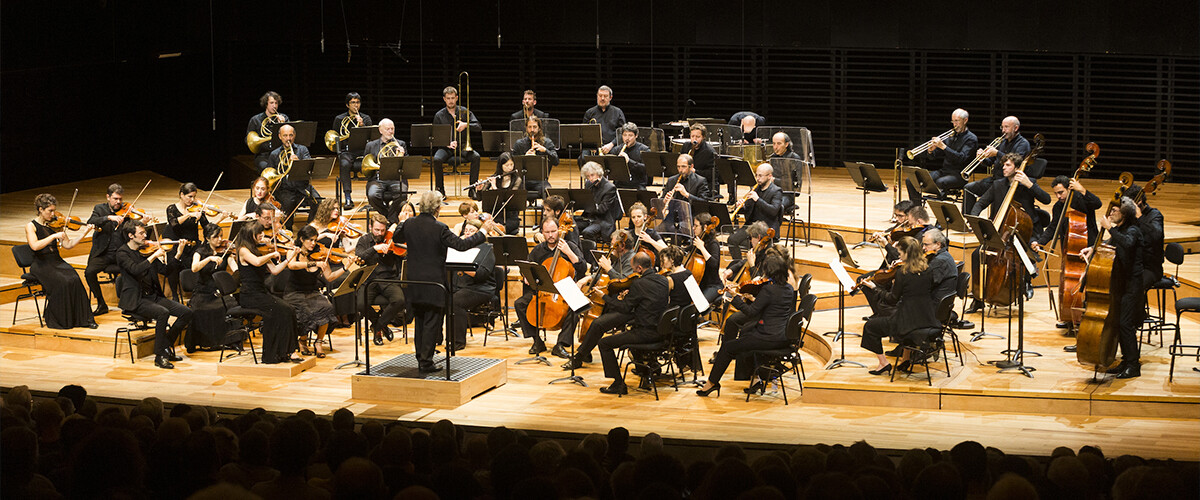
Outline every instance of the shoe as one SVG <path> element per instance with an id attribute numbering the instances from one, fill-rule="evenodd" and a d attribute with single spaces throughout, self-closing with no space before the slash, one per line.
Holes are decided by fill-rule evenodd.
<path id="1" fill-rule="evenodd" d="M 762 381 L 758 381 L 753 384 L 742 391 L 746 394 L 753 394 L 757 393 L 761 394 L 765 392 L 765 385 Z"/>
<path id="2" fill-rule="evenodd" d="M 163 357 L 161 356 L 156 356 L 154 364 L 158 367 L 164 369 L 173 369 L 174 365 Z"/>
<path id="3" fill-rule="evenodd" d="M 971 329 L 975 328 L 975 324 L 973 322 L 966 320 L 960 320 L 951 327 L 954 329 Z"/>
<path id="4" fill-rule="evenodd" d="M 703 397 L 708 397 L 714 390 L 717 394 L 718 398 L 720 394 L 720 389 L 721 385 L 718 383 L 713 383 L 712 387 L 706 390 L 704 389 L 700 389 L 696 391 L 696 395 Z"/>
<path id="5" fill-rule="evenodd" d="M 106 314 L 109 312 L 109 308 L 105 305 L 101 305 L 96 308 L 93 312 L 94 316 L 98 316 Z"/>
<path id="6" fill-rule="evenodd" d="M 618 381 L 609 386 L 600 388 L 599 391 L 605 394 L 613 394 L 624 395 L 628 394 L 628 390 L 626 385 L 622 382 Z"/>
<path id="7" fill-rule="evenodd" d="M 1116 379 L 1124 379 L 1135 378 L 1140 376 L 1140 364 L 1136 363 L 1131 363 L 1126 366 L 1124 370 L 1117 374 Z"/>
<path id="8" fill-rule="evenodd" d="M 383 346 L 384 342 L 381 336 L 375 336 L 373 339 L 373 343 L 377 346 Z"/>
<path id="9" fill-rule="evenodd" d="M 460 351 L 464 350 L 468 347 L 467 346 L 466 342 L 455 342 L 453 346 L 455 351 Z"/>
<path id="10" fill-rule="evenodd" d="M 576 354 L 578 355 L 577 356 L 581 361 L 585 363 L 589 363 L 593 362 L 593 355 L 589 352 L 590 353 L 585 353 L 581 355 Z"/>
<path id="11" fill-rule="evenodd" d="M 570 358 L 567 362 L 562 365 L 563 371 L 569 371 L 575 369 L 580 369 L 583 365 L 583 361 L 580 359 Z"/>
<path id="12" fill-rule="evenodd" d="M 1118 374 L 1122 373 L 1125 369 L 1127 365 L 1124 361 L 1122 361 L 1116 365 L 1116 366 L 1105 371 L 1105 373 L 1110 374 Z"/>
<path id="13" fill-rule="evenodd" d="M 896 368 L 898 371 L 902 371 L 907 373 L 911 373 L 912 366 L 913 364 L 911 360 L 905 360 L 900 363 Z"/>
<path id="14" fill-rule="evenodd" d="M 342 211 L 345 212 L 352 210 L 355 207 L 350 197 L 346 196 L 344 202 L 342 206 Z"/>
<path id="15" fill-rule="evenodd" d="M 885 353 L 885 356 L 898 356 L 902 354 L 903 353 L 903 349 L 901 346 L 897 346 L 896 348 L 892 350 Z"/>
<path id="16" fill-rule="evenodd" d="M 1060 329 L 1067 329 L 1071 327 L 1073 322 L 1069 321 L 1060 321 L 1062 322 L 1057 322 L 1055 326 Z"/>
<path id="17" fill-rule="evenodd" d="M 566 348 L 561 345 L 556 344 L 556 346 L 551 350 L 551 354 L 558 357 L 563 358 L 570 358 L 570 355 Z"/>
<path id="18" fill-rule="evenodd" d="M 971 314 L 979 312 L 983 310 L 983 303 L 977 300 L 973 300 L 972 305 L 964 312 L 967 314 Z"/>
<path id="19" fill-rule="evenodd" d="M 304 362 L 304 358 L 289 358 L 289 360 L 288 361 L 295 364 L 299 364 Z"/>
<path id="20" fill-rule="evenodd" d="M 424 373 L 429 373 L 438 371 L 439 369 L 436 364 L 431 362 L 429 363 L 421 363 L 418 368 L 419 372 Z"/>
<path id="21" fill-rule="evenodd" d="M 394 335 L 390 328 L 385 327 L 382 331 L 384 337 L 390 342 L 394 340 Z"/>
<path id="22" fill-rule="evenodd" d="M 1066 345 L 1068 346 L 1064 346 L 1063 350 L 1066 352 L 1076 352 L 1078 346 L 1074 345 Z"/>
<path id="23" fill-rule="evenodd" d="M 312 351 L 310 351 L 307 341 L 304 342 L 299 345 L 299 351 L 301 355 L 307 356 L 312 355 Z"/>
<path id="24" fill-rule="evenodd" d="M 95 322 L 94 321 L 90 323 L 86 326 L 90 329 L 97 329 L 99 325 Z"/>
<path id="25" fill-rule="evenodd" d="M 534 342 L 528 351 L 528 354 L 533 355 L 538 355 L 543 352 L 547 351 L 545 344 L 539 339 Z"/>
<path id="26" fill-rule="evenodd" d="M 881 375 L 890 373 L 894 367 L 890 364 L 889 364 L 877 370 L 869 370 L 868 374 L 875 375 Z"/>
<path id="27" fill-rule="evenodd" d="M 173 362 L 179 362 L 183 360 L 183 358 L 177 355 L 173 354 L 169 354 L 164 358 L 167 360 Z"/>

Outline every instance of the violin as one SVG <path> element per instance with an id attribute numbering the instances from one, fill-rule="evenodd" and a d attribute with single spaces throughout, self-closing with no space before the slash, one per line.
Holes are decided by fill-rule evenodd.
<path id="1" fill-rule="evenodd" d="M 166 239 L 157 241 L 147 240 L 139 249 L 139 253 L 148 256 L 159 250 L 160 248 L 168 252 L 174 249 L 181 242 L 178 240 L 164 240 Z"/>
<path id="2" fill-rule="evenodd" d="M 335 233 L 342 233 L 351 238 L 360 238 L 365 232 L 361 227 L 353 223 L 345 217 L 340 217 L 336 220 L 331 222 L 327 225 L 327 231 Z"/>
<path id="3" fill-rule="evenodd" d="M 293 242 L 294 234 L 290 230 L 279 228 L 278 230 L 272 229 L 268 229 L 263 232 L 264 236 L 270 240 L 279 243 L 289 244 Z"/>
<path id="4" fill-rule="evenodd" d="M 48 222 L 47 226 L 56 231 L 62 231 L 65 229 L 74 230 L 78 230 L 85 225 L 78 216 L 67 217 L 60 212 L 55 211 L 52 219 Z"/>
<path id="5" fill-rule="evenodd" d="M 213 246 L 213 250 L 214 254 L 225 253 L 229 251 L 230 247 L 230 240 L 224 239 L 214 241 L 217 244 Z"/>
<path id="6" fill-rule="evenodd" d="M 394 235 L 394 230 L 388 230 L 385 234 L 384 239 L 389 245 L 388 249 L 378 253 L 384 254 L 391 253 L 403 258 L 407 252 L 407 248 L 406 244 L 401 244 L 395 243 L 393 239 Z"/>
<path id="7" fill-rule="evenodd" d="M 319 243 L 318 243 L 314 249 L 307 254 L 308 260 L 327 260 L 336 263 L 341 263 L 345 260 L 355 263 L 361 263 L 361 259 L 356 256 L 345 251 L 337 248 L 330 249 Z"/>
<path id="8" fill-rule="evenodd" d="M 255 251 L 259 256 L 282 250 L 288 251 L 296 249 L 295 247 L 288 245 L 269 243 L 267 243 L 256 245 Z"/>
<path id="9" fill-rule="evenodd" d="M 143 210 L 135 208 L 132 203 L 123 203 L 121 207 L 114 212 L 115 215 L 135 220 L 150 219 L 149 215 Z"/>
<path id="10" fill-rule="evenodd" d="M 197 202 L 187 207 L 187 211 L 193 213 L 200 212 L 209 217 L 215 217 L 219 215 L 230 216 L 230 212 L 221 210 L 218 206 L 200 202 Z"/>

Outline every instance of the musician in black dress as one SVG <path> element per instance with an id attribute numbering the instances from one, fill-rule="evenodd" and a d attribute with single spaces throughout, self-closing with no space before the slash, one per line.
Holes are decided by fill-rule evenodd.
<path id="1" fill-rule="evenodd" d="M 336 149 L 340 182 L 343 192 L 344 209 L 349 210 L 353 208 L 351 182 L 351 173 L 361 171 L 362 160 L 365 150 L 351 150 L 349 142 L 338 139 Z M 361 105 L 361 95 L 356 92 L 351 92 L 346 95 L 346 103 L 347 111 L 333 117 L 332 128 L 341 136 L 344 131 L 347 136 L 353 127 L 371 127 L 373 123 L 370 116 L 360 111 Z"/>
<path id="2" fill-rule="evenodd" d="M 748 380 L 752 375 L 754 368 L 752 359 L 744 355 L 749 351 L 774 349 L 787 347 L 786 325 L 789 317 L 795 309 L 795 291 L 788 281 L 790 265 L 786 257 L 772 253 L 765 258 L 762 266 L 764 275 L 769 280 L 756 295 L 736 295 L 732 300 L 733 306 L 745 315 L 747 320 L 741 323 L 735 336 L 724 337 L 705 386 L 696 393 L 701 396 L 708 396 L 711 392 L 720 390 L 720 381 L 729 364 L 736 359 L 735 380 Z M 758 384 L 747 389 L 748 392 L 759 390 Z"/>
<path id="3" fill-rule="evenodd" d="M 702 278 L 699 282 L 699 287 L 710 304 L 715 303 L 720 294 L 722 287 L 722 283 L 720 271 L 720 244 L 716 239 L 716 231 L 705 233 L 713 218 L 711 214 L 705 213 L 698 213 L 693 219 L 692 233 L 694 236 L 691 244 L 696 248 L 696 253 L 705 259 L 705 270 Z"/>
<path id="4" fill-rule="evenodd" d="M 650 182 L 645 164 L 642 160 L 642 153 L 651 150 L 648 146 L 637 141 L 639 127 L 633 122 L 626 122 L 620 128 L 620 135 L 612 142 L 609 152 L 625 158 L 630 175 L 630 179 L 618 179 L 613 182 L 620 188 L 644 190 Z"/>
<path id="5" fill-rule="evenodd" d="M 408 245 L 407 259 L 410 265 L 407 270 L 407 279 L 442 283 L 448 287 L 443 289 L 428 285 L 409 285 L 415 318 L 415 349 L 420 371 L 429 372 L 438 369 L 433 361 L 435 346 L 442 341 L 442 322 L 444 318 L 446 301 L 445 294 L 449 289 L 445 267 L 447 248 L 464 251 L 486 241 L 486 236 L 479 232 L 467 238 L 461 238 L 451 232 L 447 225 L 437 220 L 442 204 L 442 194 L 427 190 L 419 195 L 417 216 L 401 222 L 395 227 L 393 243 Z"/>
<path id="6" fill-rule="evenodd" d="M 185 335 L 184 344 L 189 354 L 194 352 L 199 348 L 214 348 L 220 346 L 228 330 L 225 320 L 225 306 L 213 278 L 214 273 L 224 271 L 232 273 L 237 271 L 236 255 L 229 248 L 230 242 L 221 238 L 222 228 L 216 224 L 209 223 L 205 227 L 205 241 L 193 254 L 191 262 L 191 270 L 196 276 L 196 283 L 188 306 L 193 312 L 193 319 Z"/>
<path id="7" fill-rule="evenodd" d="M 524 90 L 522 100 L 522 109 L 513 113 L 510 117 L 511 120 L 525 120 L 532 116 L 540 118 L 548 118 L 549 114 L 536 108 L 537 101 L 536 94 L 533 90 Z"/>
<path id="8" fill-rule="evenodd" d="M 174 354 L 171 347 L 184 329 L 191 321 L 193 313 L 189 308 L 165 297 L 158 278 L 165 264 L 167 250 L 160 246 L 150 251 L 148 256 L 138 251 L 147 245 L 146 225 L 138 219 L 124 222 L 121 231 L 125 244 L 117 250 L 116 259 L 123 275 L 118 280 L 119 306 L 123 311 L 153 319 L 156 327 L 154 344 L 155 366 L 166 369 L 174 368 L 172 362 L 182 361 L 181 357 Z M 178 319 L 168 328 L 168 320 L 173 316 Z"/>
<path id="9" fill-rule="evenodd" d="M 255 218 L 258 207 L 261 203 L 267 202 L 270 197 L 269 181 L 263 177 L 259 177 L 254 180 L 250 189 L 251 195 L 247 199 L 235 220 L 249 220 Z"/>
<path id="10" fill-rule="evenodd" d="M 112 274 L 120 272 L 114 257 L 116 249 L 121 245 L 121 239 L 118 233 L 119 226 L 126 217 L 115 215 L 123 206 L 123 186 L 115 183 L 108 186 L 105 202 L 95 205 L 87 223 L 96 227 L 92 237 L 88 261 L 84 274 L 89 289 L 97 304 L 94 315 L 99 316 L 109 312 L 98 278 L 100 271 Z"/>
<path id="11" fill-rule="evenodd" d="M 695 123 L 689 127 L 689 142 L 684 143 L 681 152 L 690 156 L 693 160 L 694 169 L 701 174 L 710 182 L 709 191 L 714 199 L 719 199 L 717 184 L 721 179 L 715 165 L 717 154 L 711 145 L 705 140 L 707 136 L 707 129 L 703 124 Z M 730 202 L 736 199 L 736 185 L 733 179 L 725 179 L 729 195 Z"/>
<path id="12" fill-rule="evenodd" d="M 619 311 L 608 306 L 609 295 L 604 295 L 605 305 L 600 315 L 591 322 L 587 331 L 580 337 L 580 343 L 573 356 L 563 366 L 564 371 L 582 367 L 584 363 L 593 361 L 592 351 L 603 335 L 616 328 L 623 326 L 634 318 L 625 311 Z M 608 283 L 629 278 L 632 273 L 632 238 L 629 233 L 622 231 L 614 231 L 610 243 L 610 253 L 598 259 L 599 270 L 608 276 Z M 578 280 L 579 286 L 586 291 L 591 282 L 599 277 L 589 274 Z"/>
<path id="13" fill-rule="evenodd" d="M 305 145 L 294 144 L 295 130 L 291 125 L 282 125 L 277 132 L 282 145 L 270 153 L 269 162 L 281 176 L 288 170 L 293 161 L 312 158 L 308 149 Z M 282 224 L 289 229 L 293 228 L 294 214 L 296 208 L 308 198 L 311 185 L 308 180 L 297 181 L 285 178 L 278 180 L 279 184 L 275 190 L 274 197 L 281 203 L 281 210 L 286 218 Z M 311 206 L 309 216 L 311 215 Z"/>
<path id="14" fill-rule="evenodd" d="M 541 264 L 554 255 L 556 250 L 560 251 L 560 256 L 568 261 L 574 269 L 571 279 L 579 279 L 587 272 L 580 248 L 562 237 L 559 230 L 558 219 L 551 217 L 544 217 L 540 226 L 540 231 L 543 241 L 529 251 L 528 261 Z M 522 295 L 514 303 L 517 318 L 524 337 L 533 339 L 529 354 L 536 355 L 547 350 L 544 342 L 539 335 L 538 328 L 533 323 L 537 318 L 527 316 L 527 309 L 537 293 L 526 283 Z M 574 311 L 568 311 L 563 322 L 552 354 L 564 358 L 569 357 L 568 350 L 573 341 L 573 336 L 578 318 Z"/>
<path id="15" fill-rule="evenodd" d="M 294 309 L 281 299 L 271 294 L 266 282 L 267 276 L 279 274 L 295 256 L 294 250 L 284 254 L 270 246 L 262 224 L 249 223 L 244 225 L 235 242 L 240 280 L 239 304 L 244 307 L 260 311 L 263 318 L 261 330 L 262 338 L 262 358 L 264 363 L 273 364 L 288 361 L 299 363 L 303 359 L 290 357 L 297 349 L 296 315 Z"/>
<path id="16" fill-rule="evenodd" d="M 260 106 L 264 108 L 264 112 L 258 113 L 250 118 L 247 128 L 247 133 L 253 133 L 263 135 L 264 130 L 270 130 L 263 126 L 263 121 L 273 121 L 279 123 L 283 123 L 288 121 L 288 117 L 277 111 L 282 102 L 281 95 L 273 91 L 267 91 L 260 99 Z M 270 150 L 266 150 L 261 152 L 257 153 L 254 162 L 259 171 L 276 164 L 269 162 Z"/>
<path id="17" fill-rule="evenodd" d="M 970 213 L 973 209 L 976 200 L 990 189 L 992 183 L 1003 176 L 1002 168 L 1004 156 L 1010 153 L 1014 153 L 1023 157 L 1029 154 L 1031 150 L 1031 146 L 1028 140 L 1019 133 L 1020 123 L 1016 116 L 1008 116 L 1002 120 L 1001 128 L 1002 136 L 1001 143 L 996 148 L 990 146 L 976 150 L 976 155 L 984 157 L 979 167 L 985 167 L 990 171 L 990 175 L 983 179 L 967 183 L 963 188 L 963 213 Z M 1090 228 L 1095 228 L 1094 216 L 1088 218 L 1091 222 Z"/>
<path id="18" fill-rule="evenodd" d="M 728 239 L 728 245 L 733 259 L 738 260 L 742 258 L 743 247 L 746 247 L 749 237 L 745 228 L 756 222 L 764 222 L 768 228 L 773 229 L 778 239 L 782 221 L 783 203 L 783 191 L 773 183 L 773 169 L 770 164 L 761 164 L 756 169 L 756 184 L 743 200 L 739 200 L 741 213 L 745 216 L 746 224 L 733 232 Z"/>
<path id="19" fill-rule="evenodd" d="M 653 219 L 647 208 L 640 202 L 636 202 L 628 209 L 628 224 L 624 230 L 630 234 L 634 248 L 649 248 L 655 255 L 668 246 L 653 226 Z"/>
<path id="20" fill-rule="evenodd" d="M 892 316 L 879 316 L 871 318 L 864 324 L 861 344 L 863 348 L 877 355 L 879 365 L 868 372 L 873 375 L 888 374 L 893 368 L 884 354 L 882 343 L 884 337 L 897 337 L 903 343 L 914 345 L 920 342 L 912 333 L 929 328 L 936 328 L 940 326 L 936 316 L 936 304 L 933 297 L 935 288 L 934 273 L 929 271 L 929 264 L 922 250 L 922 244 L 912 237 L 903 237 L 897 244 L 903 259 L 889 291 L 885 293 L 887 301 L 898 304 Z M 897 370 L 905 370 L 909 365 L 906 354 Z M 864 281 L 863 286 L 875 287 L 874 281 Z"/>
<path id="21" fill-rule="evenodd" d="M 458 106 L 458 90 L 452 86 L 448 86 L 443 89 L 442 98 L 446 106 L 434 115 L 432 124 L 450 124 L 457 135 L 463 137 L 464 142 L 468 142 L 469 133 L 481 133 L 482 127 L 473 112 L 462 107 Z M 455 158 L 465 162 L 470 162 L 470 174 L 469 181 L 472 185 L 478 180 L 480 168 L 480 154 L 475 151 L 465 151 L 466 144 L 459 144 L 457 140 L 452 140 L 447 148 L 441 148 L 437 150 L 432 159 L 432 165 L 435 176 L 437 190 L 445 196 L 444 179 L 442 164 Z"/>
<path id="22" fill-rule="evenodd" d="M 498 157 L 496 170 L 479 189 L 483 191 L 490 190 L 514 190 L 519 194 L 511 200 L 498 200 L 503 206 L 502 211 L 499 206 L 492 210 L 496 221 L 504 227 L 506 234 L 513 235 L 517 234 L 520 224 L 520 213 L 525 206 L 526 198 L 521 197 L 521 193 L 526 189 L 522 174 L 515 169 L 512 153 L 504 152 Z"/>
<path id="23" fill-rule="evenodd" d="M 35 206 L 38 216 L 26 225 L 25 231 L 28 245 L 33 252 L 33 261 L 29 271 L 39 280 L 46 295 L 44 317 L 48 327 L 54 329 L 68 329 L 78 327 L 97 328 L 86 291 L 76 272 L 59 254 L 59 246 L 65 249 L 71 249 L 82 240 L 94 226 L 90 224 L 84 226 L 76 238 L 72 239 L 63 231 L 57 231 L 48 227 L 55 216 L 57 201 L 53 195 L 44 192 L 35 198 Z"/>
<path id="24" fill-rule="evenodd" d="M 589 206 L 576 208 L 582 209 L 583 215 L 576 220 L 581 237 L 595 241 L 606 241 L 614 229 L 615 220 L 620 218 L 622 209 L 618 197 L 616 186 L 610 181 L 603 177 L 604 172 L 601 166 L 594 162 L 588 162 L 580 169 L 585 181 L 585 187 L 592 191 L 594 203 Z"/>
<path id="25" fill-rule="evenodd" d="M 1115 248 L 1116 258 L 1111 269 L 1110 286 L 1110 295 L 1114 303 L 1108 314 L 1118 314 L 1118 340 L 1122 359 L 1120 363 L 1106 372 L 1122 379 L 1140 377 L 1140 349 L 1137 332 L 1146 316 L 1146 297 L 1143 285 L 1146 252 L 1144 239 L 1137 216 L 1137 205 L 1130 197 L 1124 196 L 1119 207 L 1113 207 L 1108 215 L 1099 220 L 1101 227 L 1109 232 L 1107 243 Z M 1092 246 L 1080 252 L 1084 259 L 1090 261 L 1092 256 Z"/>
<path id="26" fill-rule="evenodd" d="M 552 139 L 545 135 L 542 118 L 535 116 L 525 119 L 525 135 L 516 141 L 512 146 L 512 155 L 542 156 L 546 158 L 546 171 L 536 175 L 541 180 L 529 180 L 526 187 L 530 192 L 531 200 L 544 196 L 545 190 L 550 187 L 548 176 L 552 169 L 560 163 L 556 147 Z"/>
<path id="27" fill-rule="evenodd" d="M 168 278 L 169 287 L 174 291 L 177 300 L 180 296 L 178 292 L 179 270 L 191 266 L 193 255 L 197 246 L 201 241 L 201 228 L 205 226 L 210 222 L 204 210 L 196 198 L 198 187 L 193 183 L 189 182 L 181 185 L 179 192 L 179 202 L 166 206 L 167 222 L 173 239 L 179 240 L 183 248 L 177 259 L 168 254 L 168 266 L 165 271 Z M 219 224 L 227 217 L 222 212 L 214 223 Z"/>
<path id="28" fill-rule="evenodd" d="M 323 340 L 338 323 L 333 305 L 321 291 L 327 283 L 335 281 L 346 272 L 345 267 L 334 269 L 327 258 L 314 256 L 318 249 L 318 232 L 312 225 L 306 225 L 297 232 L 298 247 L 294 257 L 288 263 L 288 268 L 291 272 L 287 285 L 284 299 L 295 311 L 300 333 L 304 334 L 310 331 L 316 333 L 312 351 L 319 358 L 325 358 Z M 304 356 L 310 354 L 306 338 L 299 349 Z"/>
<path id="29" fill-rule="evenodd" d="M 473 247 L 479 250 L 474 261 L 475 269 L 471 271 L 457 271 L 453 281 L 454 289 L 453 337 L 455 352 L 466 348 L 466 335 L 469 324 L 469 311 L 473 310 L 497 297 L 497 280 L 507 277 L 497 275 L 496 259 L 491 244 L 484 240 Z M 464 226 L 462 238 L 469 238 L 480 231 L 483 222 L 473 221 Z"/>
<path id="30" fill-rule="evenodd" d="M 600 339 L 597 345 L 604 369 L 604 377 L 614 379 L 611 386 L 600 388 L 600 392 L 608 394 L 624 394 L 628 392 L 617 361 L 616 350 L 625 345 L 651 343 L 662 340 L 657 327 L 663 313 L 667 308 L 669 297 L 669 286 L 667 277 L 651 272 L 653 260 L 643 253 L 632 256 L 632 272 L 640 276 L 635 279 L 624 297 L 606 298 L 606 307 L 611 307 L 613 311 L 628 314 L 633 317 L 628 331 L 614 334 Z"/>
<path id="31" fill-rule="evenodd" d="M 939 137 L 931 137 L 930 146 L 924 154 L 928 156 L 931 161 L 942 160 L 941 167 L 937 170 L 930 172 L 931 176 L 939 188 L 943 190 L 955 188 L 962 188 L 966 182 L 961 176 L 961 172 L 974 157 L 978 146 L 978 140 L 975 134 L 967 129 L 968 112 L 960 108 L 951 113 L 952 131 L 950 137 L 944 140 Z M 921 193 L 910 181 L 905 180 L 911 201 L 916 202 L 922 200 Z"/>
<path id="32" fill-rule="evenodd" d="M 601 154 L 606 154 L 610 153 L 619 129 L 627 121 L 623 112 L 619 107 L 610 104 L 614 93 L 608 85 L 603 85 L 598 88 L 596 98 L 597 105 L 590 108 L 584 113 L 583 124 L 594 123 L 599 124 L 601 129 L 601 140 L 602 144 L 599 149 Z M 579 158 L 582 164 L 582 157 L 589 152 L 584 151 Z"/>
<path id="33" fill-rule="evenodd" d="M 371 206 L 374 210 L 385 215 L 390 222 L 396 222 L 401 207 L 406 201 L 408 197 L 408 182 L 403 177 L 399 180 L 382 180 L 378 178 L 378 171 L 369 173 L 366 195 Z M 395 137 L 395 126 L 392 120 L 384 117 L 379 124 L 380 137 L 367 143 L 363 154 L 374 156 L 377 160 L 381 158 L 381 151 L 386 151 L 387 157 L 402 156 L 406 154 L 407 144 Z"/>
<path id="34" fill-rule="evenodd" d="M 355 246 L 355 253 L 363 262 L 364 266 L 377 265 L 365 283 L 366 303 L 370 305 L 382 305 L 377 315 L 373 307 L 368 307 L 364 312 L 372 324 L 374 345 L 382 346 L 384 336 L 390 341 L 394 337 L 388 325 L 395 321 L 406 308 L 405 292 L 398 283 L 385 283 L 378 280 L 392 280 L 399 279 L 403 258 L 392 251 L 392 242 L 385 239 L 389 228 L 389 222 L 383 215 L 373 213 L 368 224 L 370 232 L 362 236 Z M 407 219 L 401 211 L 400 220 Z"/>

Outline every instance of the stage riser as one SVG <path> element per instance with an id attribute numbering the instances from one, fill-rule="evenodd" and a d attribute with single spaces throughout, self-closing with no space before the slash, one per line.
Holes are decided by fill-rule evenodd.
<path id="1" fill-rule="evenodd" d="M 7 347 L 19 347 L 47 351 L 95 355 L 111 357 L 113 353 L 113 342 L 111 336 L 106 340 L 96 340 L 38 334 L 15 333 L 0 331 L 0 346 Z M 139 359 L 153 355 L 153 331 L 147 332 L 134 332 L 132 340 L 134 345 L 135 357 Z M 118 351 L 118 360 L 128 360 L 128 350 L 125 338 L 122 334 Z"/>
<path id="2" fill-rule="evenodd" d="M 302 363 L 294 363 L 288 362 L 272 364 L 265 364 L 261 363 L 262 352 L 258 352 L 259 363 L 254 363 L 254 359 L 249 353 L 225 360 L 217 364 L 217 373 L 222 376 L 247 376 L 266 377 L 289 378 L 297 375 L 316 366 L 317 357 L 306 357 Z"/>
<path id="3" fill-rule="evenodd" d="M 507 381 L 507 361 L 500 361 L 469 375 L 462 381 L 431 380 L 416 378 L 355 374 L 351 380 L 351 399 L 363 401 L 382 401 L 418 405 L 422 407 L 455 408 L 492 389 L 504 385 Z M 453 358 L 452 364 L 463 358 Z"/>
<path id="4" fill-rule="evenodd" d="M 805 404 L 811 404 L 933 409 L 952 411 L 1018 413 L 1029 414 L 1133 417 L 1194 418 L 1200 411 L 1200 404 L 1078 398 L 1007 397 L 1001 396 L 969 395 L 938 392 L 936 387 L 929 392 L 864 391 L 823 387 L 815 384 L 805 386 L 802 399 Z"/>
<path id="5" fill-rule="evenodd" d="M 806 385 L 801 400 L 806 404 L 841 405 L 885 407 L 912 409 L 939 409 L 939 395 L 935 392 L 893 392 L 828 389 Z"/>

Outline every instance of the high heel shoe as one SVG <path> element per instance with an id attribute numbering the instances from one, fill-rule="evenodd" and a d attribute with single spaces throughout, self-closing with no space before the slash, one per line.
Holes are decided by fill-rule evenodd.
<path id="1" fill-rule="evenodd" d="M 747 388 L 742 392 L 749 394 L 761 393 L 765 392 L 765 386 L 762 381 L 758 381 L 753 384 Z"/>
<path id="2" fill-rule="evenodd" d="M 868 374 L 875 375 L 880 375 L 887 374 L 891 372 L 893 367 L 889 362 L 889 364 L 879 369 L 875 370 L 869 370 Z"/>
<path id="3" fill-rule="evenodd" d="M 911 361 L 905 360 L 900 363 L 896 368 L 897 371 L 903 371 L 901 372 L 911 373 Z"/>
<path id="4" fill-rule="evenodd" d="M 717 394 L 719 398 L 721 385 L 718 383 L 713 383 L 713 386 L 708 389 L 700 389 L 696 391 L 697 396 L 708 397 L 714 390 Z"/>

